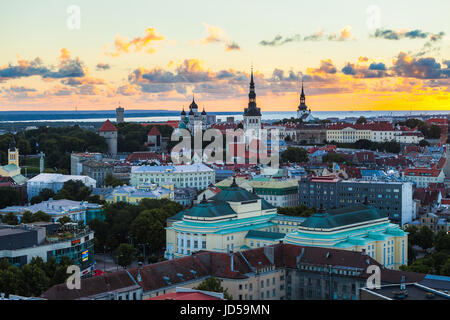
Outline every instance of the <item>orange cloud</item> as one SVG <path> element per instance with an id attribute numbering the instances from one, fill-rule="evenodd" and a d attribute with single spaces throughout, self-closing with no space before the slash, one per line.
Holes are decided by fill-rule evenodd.
<path id="1" fill-rule="evenodd" d="M 154 53 L 156 50 L 153 45 L 156 42 L 164 40 L 164 36 L 160 35 L 156 33 L 154 28 L 150 27 L 145 30 L 145 35 L 142 37 L 137 37 L 129 41 L 128 39 L 124 38 L 123 39 L 120 35 L 116 35 L 114 44 L 115 52 L 109 53 L 112 57 L 116 57 L 124 53 L 144 51 L 150 54 Z"/>

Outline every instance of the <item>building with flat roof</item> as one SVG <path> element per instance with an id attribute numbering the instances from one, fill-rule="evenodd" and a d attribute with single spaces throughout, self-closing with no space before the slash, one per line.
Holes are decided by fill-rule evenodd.
<path id="1" fill-rule="evenodd" d="M 49 214 L 52 222 L 56 222 L 63 217 L 68 217 L 75 222 L 81 221 L 85 224 L 96 218 L 104 220 L 103 210 L 103 206 L 99 204 L 82 201 L 75 201 L 63 199 L 61 200 L 57 200 L 49 199 L 48 201 L 44 201 L 39 203 L 27 206 L 12 206 L 0 209 L 0 214 L 12 213 L 17 216 L 19 222 L 20 222 L 24 213 L 28 211 L 34 214 L 39 211 Z"/>
<path id="2" fill-rule="evenodd" d="M 162 186 L 158 186 L 155 184 L 148 184 L 135 187 L 131 186 L 119 186 L 114 189 L 111 194 L 106 197 L 105 199 L 108 203 L 125 202 L 132 204 L 138 204 L 141 200 L 146 199 L 165 199 L 174 200 L 174 184 L 169 184 Z"/>
<path id="3" fill-rule="evenodd" d="M 105 179 L 108 174 L 114 175 L 114 165 L 109 163 L 99 161 L 89 160 L 82 163 L 82 175 L 84 175 L 93 178 L 96 182 L 96 186 L 100 187 L 105 185 Z"/>
<path id="4" fill-rule="evenodd" d="M 381 212 L 389 216 L 390 220 L 402 226 L 407 223 L 410 223 L 416 216 L 417 209 L 413 197 L 412 183 L 405 181 L 394 181 L 386 179 L 374 180 L 366 180 L 360 179 L 356 180 L 345 180 L 332 176 L 322 176 L 318 177 L 304 177 L 299 182 L 299 204 L 304 204 L 310 207 L 314 207 L 318 208 L 322 204 L 326 209 L 341 208 L 362 204 L 366 196 L 370 204 L 375 207 Z"/>
<path id="5" fill-rule="evenodd" d="M 31 262 L 31 258 L 41 257 L 45 263 L 50 257 L 54 257 L 58 263 L 64 255 L 68 257 L 77 265 L 80 266 L 82 275 L 92 272 L 95 261 L 94 258 L 94 232 L 87 227 L 71 231 L 65 230 L 60 232 L 51 226 L 55 224 L 45 224 L 33 223 L 33 224 L 14 226 L 0 224 L 0 259 L 5 258 L 12 264 L 20 267 Z"/>
<path id="6" fill-rule="evenodd" d="M 450 294 L 442 292 L 417 283 L 405 283 L 400 285 L 396 284 L 384 285 L 379 288 L 360 288 L 360 296 L 361 300 L 450 300 Z"/>
<path id="7" fill-rule="evenodd" d="M 131 170 L 131 176 L 130 181 L 132 186 L 137 186 L 152 183 L 160 186 L 167 183 L 173 183 L 176 188 L 190 187 L 199 190 L 205 189 L 211 184 L 215 183 L 215 171 L 201 162 L 197 164 L 164 166 L 133 166 Z"/>
<path id="8" fill-rule="evenodd" d="M 80 181 L 87 187 L 92 189 L 96 187 L 96 181 L 92 178 L 87 176 L 77 175 L 69 175 L 46 173 L 42 173 L 28 180 L 27 184 L 27 188 L 28 200 L 38 195 L 44 189 L 48 189 L 52 190 L 55 194 L 63 188 L 65 182 L 72 180 L 76 181 Z"/>

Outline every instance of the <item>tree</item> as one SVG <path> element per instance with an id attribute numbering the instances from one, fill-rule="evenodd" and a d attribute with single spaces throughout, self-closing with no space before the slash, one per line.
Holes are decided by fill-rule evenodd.
<path id="1" fill-rule="evenodd" d="M 57 220 L 57 221 L 61 226 L 66 225 L 64 224 L 69 223 L 73 222 L 71 218 L 67 216 L 64 216 Z"/>
<path id="2" fill-rule="evenodd" d="M 363 116 L 361 116 L 356 120 L 356 124 L 365 124 L 367 123 L 367 119 Z"/>
<path id="3" fill-rule="evenodd" d="M 21 198 L 20 192 L 16 189 L 11 187 L 0 187 L 0 209 L 2 209 L 9 206 L 18 205 L 20 204 Z"/>
<path id="4" fill-rule="evenodd" d="M 419 141 L 419 146 L 423 147 L 428 146 L 430 145 L 428 141 L 424 139 L 423 139 Z"/>
<path id="5" fill-rule="evenodd" d="M 228 300 L 232 300 L 232 296 L 227 292 L 227 289 L 225 289 L 221 286 L 221 282 L 218 278 L 210 277 L 202 282 L 196 287 L 194 289 L 198 290 L 214 292 L 222 293 L 224 294 L 224 298 Z"/>
<path id="6" fill-rule="evenodd" d="M 443 265 L 442 265 L 440 274 L 446 276 L 450 276 L 450 259 L 449 257 Z"/>
<path id="7" fill-rule="evenodd" d="M 302 148 L 293 147 L 289 147 L 281 154 L 281 158 L 282 162 L 305 162 L 309 161 L 309 159 L 308 154 L 306 150 Z"/>
<path id="8" fill-rule="evenodd" d="M 434 238 L 434 234 L 432 230 L 426 226 L 423 226 L 417 234 L 416 239 L 417 243 L 420 247 L 424 249 L 428 249 L 432 247 L 433 245 Z"/>
<path id="9" fill-rule="evenodd" d="M 65 182 L 62 189 L 61 188 L 57 194 L 56 194 L 54 198 L 59 200 L 60 199 L 64 199 L 76 201 L 86 201 L 90 195 L 91 193 L 91 189 L 84 185 L 83 182 L 79 181 L 70 180 L 66 182 Z"/>
<path id="10" fill-rule="evenodd" d="M 371 141 L 367 139 L 362 139 L 358 140 L 354 143 L 356 148 L 358 149 L 362 149 L 371 150 L 371 149 L 373 145 L 372 141 Z"/>
<path id="11" fill-rule="evenodd" d="M 5 214 L 1 217 L 2 222 L 7 224 L 10 225 L 17 225 L 18 223 L 18 219 L 16 215 L 10 212 L 9 212 Z"/>
<path id="12" fill-rule="evenodd" d="M 440 252 L 441 251 L 448 252 L 450 255 L 450 234 L 449 234 L 444 231 L 441 231 L 436 235 L 434 244 L 435 250 Z"/>
<path id="13" fill-rule="evenodd" d="M 55 194 L 52 189 L 44 188 L 39 193 L 39 195 L 35 196 L 30 200 L 31 204 L 34 204 L 39 203 L 45 201 L 47 201 L 55 196 Z"/>
<path id="14" fill-rule="evenodd" d="M 117 250 L 116 257 L 117 264 L 125 268 L 131 264 L 135 257 L 137 251 L 136 250 L 133 246 L 127 243 L 121 243 Z"/>
<path id="15" fill-rule="evenodd" d="M 336 153 L 328 153 L 322 157 L 322 162 L 332 163 L 336 162 L 337 163 L 342 163 L 346 161 L 344 155 Z"/>
<path id="16" fill-rule="evenodd" d="M 316 213 L 316 208 L 314 207 L 311 208 L 303 204 L 299 206 L 289 207 L 278 207 L 278 214 L 290 216 L 308 217 L 315 213 Z"/>
<path id="17" fill-rule="evenodd" d="M 124 185 L 124 182 L 121 180 L 115 177 L 110 173 L 109 172 L 106 176 L 104 181 L 106 186 L 110 186 L 114 188 L 118 186 L 120 186 Z"/>
<path id="18" fill-rule="evenodd" d="M 40 222 L 38 221 L 45 222 L 50 222 L 51 218 L 52 217 L 48 214 L 42 211 L 37 211 L 33 216 L 33 222 Z"/>

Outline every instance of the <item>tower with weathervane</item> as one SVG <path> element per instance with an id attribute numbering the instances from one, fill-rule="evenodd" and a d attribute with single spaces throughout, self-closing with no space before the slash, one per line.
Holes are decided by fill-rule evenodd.
<path id="1" fill-rule="evenodd" d="M 304 122 L 314 121 L 315 119 L 311 114 L 311 109 L 308 109 L 308 108 L 305 102 L 306 98 L 304 91 L 303 80 L 302 83 L 302 88 L 300 96 L 300 103 L 298 107 L 297 114 L 297 118 L 302 120 Z"/>
<path id="2" fill-rule="evenodd" d="M 260 139 L 261 123 L 261 113 L 260 108 L 257 107 L 256 103 L 256 99 L 255 86 L 253 76 L 253 69 L 252 67 L 251 72 L 250 88 L 249 95 L 249 100 L 248 107 L 244 109 L 243 120 L 243 128 L 245 136 L 245 141 L 247 147 L 253 139 Z"/>

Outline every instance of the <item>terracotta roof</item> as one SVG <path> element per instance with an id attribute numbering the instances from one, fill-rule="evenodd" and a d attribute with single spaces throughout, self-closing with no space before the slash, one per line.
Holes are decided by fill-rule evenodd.
<path id="1" fill-rule="evenodd" d="M 404 172 L 405 176 L 425 176 L 438 177 L 441 172 L 442 171 L 438 169 L 424 168 L 406 168 Z"/>
<path id="2" fill-rule="evenodd" d="M 394 131 L 394 128 L 390 122 L 374 122 L 376 123 L 357 124 L 347 123 L 343 123 L 333 124 L 328 127 L 328 130 L 341 130 L 347 128 L 352 128 L 356 130 L 361 130 L 382 131 Z"/>
<path id="3" fill-rule="evenodd" d="M 106 120 L 104 124 L 103 124 L 99 130 L 100 132 L 111 131 L 118 131 L 116 127 L 112 124 L 110 120 L 108 120 L 110 119 Z"/>
<path id="4" fill-rule="evenodd" d="M 161 135 L 160 131 L 159 131 L 157 126 L 153 126 L 150 131 L 149 130 L 148 136 L 156 136 Z"/>

